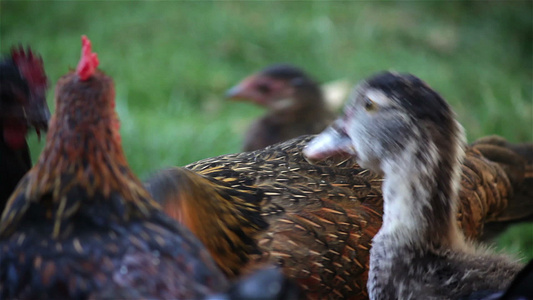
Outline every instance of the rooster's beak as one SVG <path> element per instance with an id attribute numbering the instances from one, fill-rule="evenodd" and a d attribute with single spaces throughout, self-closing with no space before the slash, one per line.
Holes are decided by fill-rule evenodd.
<path id="1" fill-rule="evenodd" d="M 46 100 L 45 94 L 43 91 L 42 95 L 38 96 L 37 95 L 30 97 L 29 101 L 29 105 L 25 108 L 26 117 L 30 126 L 35 128 L 39 135 L 41 130 L 46 131 L 48 128 L 48 123 L 50 119 L 51 114 L 48 106 Z"/>

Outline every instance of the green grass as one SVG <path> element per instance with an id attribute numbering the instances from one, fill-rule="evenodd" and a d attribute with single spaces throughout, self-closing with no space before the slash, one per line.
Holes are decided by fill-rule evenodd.
<path id="1" fill-rule="evenodd" d="M 261 1 L 190 2 L 64 1 L 19 2 L 1 1 L 0 6 L 0 50 L 5 53 L 15 43 L 29 44 L 43 56 L 48 74 L 52 83 L 69 69 L 76 66 L 80 52 L 80 34 L 88 34 L 100 59 L 100 67 L 115 79 L 117 91 L 117 106 L 122 122 L 122 138 L 127 157 L 133 169 L 142 178 L 157 169 L 172 165 L 182 165 L 207 157 L 239 151 L 243 134 L 251 120 L 262 114 L 262 110 L 244 103 L 227 102 L 222 96 L 225 90 L 249 73 L 274 62 L 292 62 L 305 68 L 322 83 L 344 77 L 356 82 L 380 70 L 389 69 L 413 73 L 422 78 L 438 91 L 452 104 L 471 141 L 484 135 L 499 134 L 514 142 L 533 141 L 533 112 L 532 5 L 531 1 L 450 3 L 444 2 L 283 2 Z M 499 240 L 499 246 L 533 259 L 533 227 L 529 225 L 515 228 Z M 31 137 L 33 159 L 38 156 L 43 144 Z M 53 110 L 53 84 L 49 96 L 49 103 Z"/>

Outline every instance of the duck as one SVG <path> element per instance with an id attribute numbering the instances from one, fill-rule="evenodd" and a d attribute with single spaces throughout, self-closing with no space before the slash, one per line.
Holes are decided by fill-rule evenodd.
<path id="1" fill-rule="evenodd" d="M 182 167 L 173 167 L 157 171 L 145 180 L 145 187 L 166 213 L 192 231 L 206 247 L 218 265 L 229 278 L 239 277 L 266 263 L 279 266 L 285 275 L 296 282 L 309 299 L 368 299 L 366 287 L 371 240 L 381 227 L 383 210 L 382 176 L 358 165 L 353 157 L 340 152 L 334 157 L 311 161 L 301 153 L 314 136 L 300 137 L 255 151 L 230 154 L 204 159 Z M 533 200 L 517 203 L 514 189 L 522 185 L 524 160 L 515 152 L 493 140 L 487 140 L 468 148 L 463 166 L 459 209 L 455 217 L 467 237 L 478 240 L 486 233 L 485 224 L 524 218 L 533 214 Z M 498 163 L 489 160 L 483 153 L 500 158 Z"/>
<path id="2" fill-rule="evenodd" d="M 383 175 L 383 223 L 376 235 L 372 238 L 367 285 L 369 299 L 458 299 L 484 290 L 504 290 L 523 266 L 517 259 L 503 255 L 491 253 L 487 248 L 467 240 L 456 219 L 458 208 L 462 205 L 459 197 L 462 164 L 465 160 L 465 133 L 448 103 L 426 83 L 414 75 L 384 71 L 360 83 L 354 91 L 342 115 L 331 127 L 311 141 L 303 151 L 305 156 L 311 159 L 326 156 L 338 147 L 350 152 L 361 167 Z"/>
<path id="3" fill-rule="evenodd" d="M 291 64 L 273 64 L 254 74 L 247 77 L 226 92 L 226 97 L 235 100 L 249 100 L 254 103 L 268 109 L 268 113 L 254 122 L 246 132 L 242 149 L 244 151 L 256 150 L 306 134 L 317 134 L 327 127 L 332 120 L 336 117 L 325 100 L 321 88 L 317 82 L 302 69 Z"/>

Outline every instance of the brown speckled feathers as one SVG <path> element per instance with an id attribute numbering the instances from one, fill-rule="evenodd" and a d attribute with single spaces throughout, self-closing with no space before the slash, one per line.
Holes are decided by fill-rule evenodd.
<path id="1" fill-rule="evenodd" d="M 334 298 L 365 299 L 370 241 L 381 226 L 382 204 L 381 184 L 382 177 L 358 166 L 353 158 L 341 157 L 323 161 L 315 165 L 308 163 L 300 153 L 312 136 L 298 138 L 257 151 L 226 155 L 202 160 L 185 166 L 198 174 L 196 182 L 204 182 L 207 186 L 188 190 L 189 196 L 182 192 L 180 200 L 188 203 L 177 206 L 191 206 L 190 212 L 194 214 L 195 194 L 204 189 L 214 189 L 208 185 L 216 184 L 237 189 L 257 189 L 262 193 L 261 200 L 254 199 L 250 204 L 256 205 L 269 226 L 266 230 L 257 230 L 257 216 L 249 211 L 240 210 L 241 225 L 253 228 L 253 238 L 261 255 L 253 253 L 244 239 L 233 239 L 234 244 L 244 249 L 238 253 L 249 256 L 235 260 L 208 245 L 208 249 L 225 271 L 231 269 L 233 274 L 246 271 L 265 261 L 281 265 L 285 274 L 296 280 L 311 298 L 329 297 Z M 485 222 L 496 220 L 499 214 L 505 211 L 513 191 L 506 173 L 496 164 L 489 162 L 475 148 L 470 148 L 463 168 L 461 202 L 458 220 L 468 237 L 479 238 Z M 149 181 L 150 191 L 160 191 L 154 196 L 172 215 L 172 207 L 177 205 L 168 203 L 176 200 L 171 185 L 180 185 L 175 182 L 177 174 L 188 171 L 178 168 L 164 171 Z M 213 201 L 229 207 L 234 201 L 239 207 L 249 194 L 240 195 L 236 192 L 233 198 L 212 197 Z M 215 228 L 212 234 L 192 230 L 204 243 L 215 236 Z M 199 223 L 208 218 L 203 215 L 197 218 L 189 217 Z M 238 271 L 234 267 L 244 261 L 250 261 Z M 218 220 L 220 227 L 226 227 L 223 215 Z M 245 221 L 252 214 L 255 221 Z M 210 218 L 218 218 L 213 214 Z"/>

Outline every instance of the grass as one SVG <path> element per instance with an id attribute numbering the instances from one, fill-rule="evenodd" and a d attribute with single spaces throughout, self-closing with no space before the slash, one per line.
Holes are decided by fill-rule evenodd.
<path id="1" fill-rule="evenodd" d="M 453 106 L 471 141 L 488 134 L 499 134 L 514 142 L 533 141 L 533 64 L 531 39 L 533 35 L 532 3 L 528 1 L 496 2 L 327 2 L 263 1 L 253 2 L 231 1 L 216 2 L 66 1 L 41 1 L 37 2 L 1 1 L 0 6 L 0 49 L 4 54 L 14 44 L 29 44 L 43 56 L 48 74 L 52 83 L 78 63 L 80 49 L 80 34 L 87 34 L 100 58 L 100 67 L 114 78 L 117 90 L 117 107 L 122 123 L 122 138 L 127 157 L 133 169 L 142 178 L 163 166 L 182 165 L 204 158 L 239 151 L 243 135 L 249 123 L 263 113 L 261 109 L 242 103 L 226 102 L 222 96 L 225 90 L 249 73 L 274 62 L 291 62 L 304 67 L 322 83 L 344 77 L 356 82 L 380 70 L 389 69 L 413 73 L 422 78 L 443 95 Z M 533 258 L 533 225 L 516 226 L 498 240 L 498 247 Z M 32 157 L 37 157 L 44 144 L 31 137 Z M 53 110 L 53 83 L 49 96 L 49 104 Z"/>

